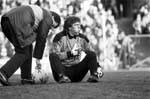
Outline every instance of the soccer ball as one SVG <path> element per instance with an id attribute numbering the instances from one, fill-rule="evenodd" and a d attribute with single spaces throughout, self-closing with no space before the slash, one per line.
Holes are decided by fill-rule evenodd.
<path id="1" fill-rule="evenodd" d="M 32 72 L 32 77 L 36 85 L 37 84 L 46 84 L 48 82 L 48 78 L 49 78 L 48 74 L 45 70 L 41 69 L 35 69 L 33 73 Z"/>

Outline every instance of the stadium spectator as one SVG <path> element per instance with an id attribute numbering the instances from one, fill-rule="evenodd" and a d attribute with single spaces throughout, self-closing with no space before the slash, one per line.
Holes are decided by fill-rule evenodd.
<path id="1" fill-rule="evenodd" d="M 9 85 L 8 80 L 19 67 L 21 68 L 21 83 L 24 84 L 33 84 L 34 82 L 34 80 L 32 78 L 31 72 L 32 58 L 32 53 L 33 51 L 32 44 L 35 40 L 36 42 L 34 49 L 33 57 L 36 58 L 36 65 L 41 64 L 40 60 L 42 59 L 46 41 L 46 39 L 50 29 L 57 28 L 59 25 L 61 20 L 59 15 L 56 13 L 42 8 L 36 5 L 25 5 L 27 6 L 23 6 L 17 7 L 7 12 L 2 16 L 1 21 L 2 30 L 4 34 L 13 45 L 15 50 L 15 53 L 13 57 L 11 57 L 9 61 L 0 68 L 0 83 L 5 86 Z"/>
<path id="2" fill-rule="evenodd" d="M 120 53 L 119 54 L 119 58 L 122 63 L 121 63 L 122 65 L 122 69 L 127 69 L 132 65 L 133 65 L 134 62 L 135 64 L 136 59 L 135 55 L 134 44 L 131 38 L 132 37 L 127 36 L 123 30 L 119 35 L 119 39 L 121 43 L 120 42 L 121 46 Z"/>
<path id="3" fill-rule="evenodd" d="M 132 25 L 135 32 L 135 34 L 142 34 L 142 19 L 140 14 L 137 14 L 135 20 L 134 20 Z"/>
<path id="4" fill-rule="evenodd" d="M 134 16 L 133 27 L 135 31 L 135 34 L 148 34 L 148 30 L 149 26 L 148 28 L 149 25 L 148 25 L 150 22 L 150 18 L 149 20 L 150 15 L 150 11 L 149 7 L 147 3 L 143 3 L 145 4 L 141 5 L 139 9 L 138 8 Z"/>
<path id="5" fill-rule="evenodd" d="M 88 39 L 84 34 L 80 33 L 81 29 L 81 23 L 79 17 L 74 16 L 70 16 L 65 20 L 64 25 L 64 29 L 54 37 L 53 42 L 52 52 L 51 52 L 49 57 L 52 71 L 54 78 L 58 83 L 78 82 L 79 82 L 82 80 L 89 70 L 90 70 L 90 74 L 91 74 L 88 80 L 86 81 L 91 82 L 98 82 L 99 77 L 102 77 L 103 72 L 98 73 L 97 71 L 98 67 L 100 68 L 99 64 L 98 64 L 96 55 L 93 51 L 89 44 L 89 40 Z M 81 59 L 83 56 L 81 55 L 86 55 L 83 57 L 85 58 Z"/>

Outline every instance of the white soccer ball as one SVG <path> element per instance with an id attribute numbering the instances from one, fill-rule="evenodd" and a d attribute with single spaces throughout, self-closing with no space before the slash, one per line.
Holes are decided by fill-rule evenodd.
<path id="1" fill-rule="evenodd" d="M 45 70 L 41 69 L 35 69 L 33 73 L 32 72 L 32 77 L 35 82 L 35 84 L 44 84 L 48 82 L 49 75 L 48 74 Z"/>

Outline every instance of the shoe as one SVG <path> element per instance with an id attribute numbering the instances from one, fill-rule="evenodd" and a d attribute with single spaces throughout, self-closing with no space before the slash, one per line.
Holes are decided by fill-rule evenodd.
<path id="1" fill-rule="evenodd" d="M 35 84 L 35 81 L 32 79 L 21 79 L 21 84 L 24 85 L 30 85 Z"/>
<path id="2" fill-rule="evenodd" d="M 9 84 L 9 83 L 5 76 L 0 72 L 0 80 L 1 86 L 8 86 Z"/>
<path id="3" fill-rule="evenodd" d="M 61 76 L 60 77 L 60 78 L 58 82 L 59 83 L 70 83 L 71 81 L 67 76 L 63 75 Z"/>
<path id="4" fill-rule="evenodd" d="M 97 79 L 99 79 L 97 75 L 92 75 L 88 78 L 87 82 L 94 82 L 92 83 L 97 82 L 100 81 Z"/>

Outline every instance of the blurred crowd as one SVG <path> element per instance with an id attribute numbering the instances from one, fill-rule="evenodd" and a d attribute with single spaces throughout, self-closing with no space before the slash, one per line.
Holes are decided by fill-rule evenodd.
<path id="1" fill-rule="evenodd" d="M 86 33 L 86 34 L 90 41 L 92 46 L 96 52 L 98 56 L 97 58 L 99 62 L 105 70 L 117 70 L 118 68 L 122 68 L 124 69 L 129 67 L 133 64 L 132 59 L 136 59 L 136 57 L 133 57 L 135 53 L 134 52 L 134 44 L 129 36 L 127 36 L 125 32 L 119 29 L 117 24 L 116 21 L 117 15 L 117 11 L 116 7 L 113 2 L 112 3 L 112 5 L 105 7 L 107 6 L 103 4 L 102 0 L 65 0 L 65 3 L 64 0 L 0 0 L 0 11 L 1 15 L 7 11 L 17 6 L 32 4 L 36 4 L 47 9 L 54 11 L 60 14 L 62 18 L 62 23 L 60 27 L 56 30 L 50 31 L 48 39 L 47 47 L 44 56 L 48 56 L 52 39 L 56 33 L 57 33 L 62 30 L 63 22 L 64 19 L 69 15 L 75 15 L 80 17 L 82 22 L 82 33 Z M 0 33 L 0 57 L 6 56 L 11 57 L 13 54 L 13 46 L 7 41 L 2 33 Z M 133 25 L 135 28 L 139 28 L 137 26 Z M 107 0 L 109 1 L 116 1 L 114 0 Z M 137 17 L 136 20 L 138 20 Z M 6 52 L 5 54 L 3 53 Z"/>
<path id="2" fill-rule="evenodd" d="M 146 3 L 143 4 L 135 11 L 134 16 L 133 29 L 134 27 L 135 34 L 150 34 L 150 19 L 149 16 L 150 18 L 150 14 L 149 11 L 150 13 L 150 8 L 148 4 Z"/>

